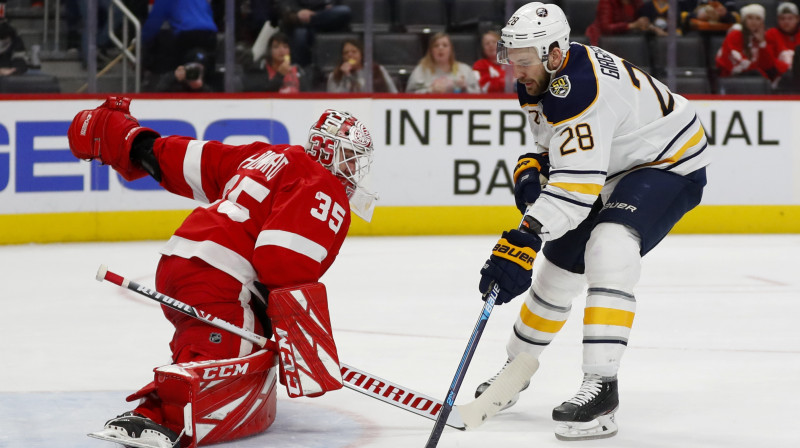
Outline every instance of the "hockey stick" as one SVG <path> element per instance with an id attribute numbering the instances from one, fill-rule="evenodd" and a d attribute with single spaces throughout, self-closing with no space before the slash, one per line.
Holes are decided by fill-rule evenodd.
<path id="1" fill-rule="evenodd" d="M 443 403 L 425 395 L 373 375 L 347 364 L 339 363 L 344 386 L 373 398 L 426 418 L 436 421 L 436 416 L 443 407 Z M 165 295 L 112 272 L 104 265 L 100 265 L 95 279 L 101 282 L 105 280 L 149 298 L 169 308 L 230 332 L 263 348 L 277 349 L 275 342 L 265 337 L 237 326 L 211 315 L 171 297 Z M 467 429 L 457 409 L 446 421 L 447 425 L 460 430 Z"/>
<path id="2" fill-rule="evenodd" d="M 523 352 L 516 356 L 513 360 L 482 394 L 472 402 L 459 406 L 460 414 L 467 428 L 473 429 L 479 426 L 492 417 L 511 401 L 514 396 L 520 392 L 539 367 L 539 361 L 529 353 Z"/>
<path id="3" fill-rule="evenodd" d="M 449 415 L 452 411 L 454 406 L 454 402 L 466 373 L 467 369 L 476 349 L 481 336 L 493 308 L 499 292 L 499 285 L 495 282 L 486 300 L 482 310 L 457 369 L 438 418 L 436 421 L 425 447 L 430 448 L 436 447 L 444 429 Z"/>

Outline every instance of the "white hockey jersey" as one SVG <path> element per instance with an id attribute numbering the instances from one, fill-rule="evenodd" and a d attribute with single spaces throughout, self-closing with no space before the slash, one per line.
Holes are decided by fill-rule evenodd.
<path id="1" fill-rule="evenodd" d="M 550 170 L 549 180 L 542 193 L 527 212 L 542 224 L 544 241 L 556 239 L 575 227 L 586 218 L 598 196 L 607 199 L 617 183 L 626 173 L 645 167 L 668 170 L 680 174 L 688 174 L 709 164 L 705 132 L 691 104 L 684 98 L 672 92 L 663 84 L 629 62 L 599 48 L 572 42 L 561 69 L 555 75 L 546 92 L 538 96 L 529 95 L 522 84 L 516 84 L 521 108 L 528 113 L 537 153 L 549 152 Z"/>

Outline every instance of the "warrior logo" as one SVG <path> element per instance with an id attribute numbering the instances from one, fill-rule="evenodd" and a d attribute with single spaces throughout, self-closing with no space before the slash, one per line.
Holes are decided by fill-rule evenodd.
<path id="1" fill-rule="evenodd" d="M 536 10 L 536 15 L 539 17 L 546 17 L 548 16 L 548 12 L 546 8 L 542 7 L 541 7 Z"/>
<path id="2" fill-rule="evenodd" d="M 551 94 L 557 97 L 563 98 L 567 96 L 570 90 L 571 86 L 569 79 L 567 75 L 562 76 L 557 78 L 552 81 L 549 88 Z"/>
<path id="3" fill-rule="evenodd" d="M 217 344 L 215 343 L 220 343 L 222 339 L 222 335 L 219 333 L 213 332 L 215 333 L 210 333 L 209 340 L 211 342 Z"/>

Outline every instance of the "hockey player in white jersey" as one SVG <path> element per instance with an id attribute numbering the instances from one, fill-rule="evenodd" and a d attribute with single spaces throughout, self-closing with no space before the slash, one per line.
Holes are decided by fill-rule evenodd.
<path id="1" fill-rule="evenodd" d="M 570 27 L 562 10 L 557 5 L 534 2 L 519 8 L 507 22 L 498 45 L 498 61 L 512 67 L 521 108 L 527 112 L 536 147 L 521 157 L 514 172 L 516 204 L 524 216 L 522 227 L 504 232 L 481 271 L 480 289 L 485 297 L 494 282 L 501 288 L 495 303 L 502 304 L 525 292 L 525 299 L 507 345 L 508 363 L 524 351 L 537 359 L 569 318 L 572 300 L 588 287 L 583 319 L 583 381 L 577 394 L 553 409 L 557 437 L 563 441 L 612 437 L 618 430 L 613 416 L 618 407 L 617 374 L 633 323 L 636 305 L 634 290 L 640 276 L 641 257 L 659 243 L 681 217 L 701 201 L 708 155 L 706 135 L 691 103 L 636 66 L 600 48 L 569 42 Z M 491 385 L 497 376 L 478 386 L 477 397 Z M 537 267 L 536 279 L 532 281 L 533 257 Z M 518 394 L 506 406 L 516 402 Z"/>

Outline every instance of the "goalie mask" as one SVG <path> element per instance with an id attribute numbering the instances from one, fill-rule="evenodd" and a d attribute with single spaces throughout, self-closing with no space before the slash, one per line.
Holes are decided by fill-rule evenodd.
<path id="1" fill-rule="evenodd" d="M 558 5 L 533 2 L 521 7 L 515 12 L 501 31 L 501 38 L 498 42 L 497 63 L 509 65 L 509 50 L 513 50 L 516 55 L 515 62 L 524 65 L 533 65 L 544 64 L 545 70 L 549 73 L 554 73 L 557 69 L 551 71 L 547 65 L 547 61 L 551 45 L 556 42 L 565 56 L 569 48 L 569 38 L 570 28 L 565 14 Z M 524 55 L 518 54 L 526 52 L 530 54 Z"/>
<path id="2" fill-rule="evenodd" d="M 365 190 L 362 185 L 371 167 L 373 154 L 373 147 L 371 135 L 362 122 L 347 112 L 327 109 L 310 129 L 308 142 L 305 147 L 306 153 L 336 176 L 345 187 L 352 209 L 356 214 L 367 222 L 371 220 L 376 195 Z"/>

